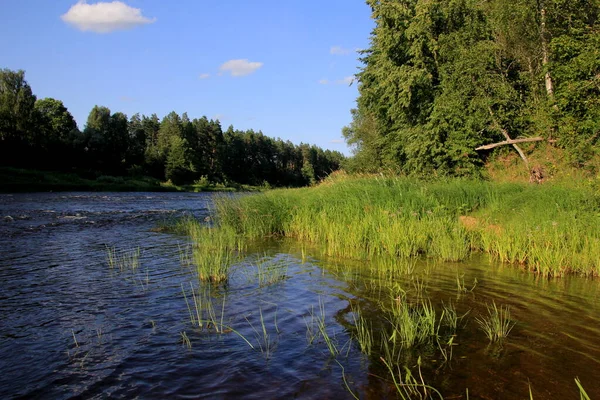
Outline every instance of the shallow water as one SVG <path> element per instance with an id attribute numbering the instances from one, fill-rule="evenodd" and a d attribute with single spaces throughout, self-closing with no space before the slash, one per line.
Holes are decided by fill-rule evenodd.
<path id="1" fill-rule="evenodd" d="M 494 265 L 485 257 L 476 257 L 465 263 L 439 265 L 427 260 L 418 261 L 413 274 L 391 280 L 373 274 L 378 262 L 342 261 L 321 256 L 320 250 L 289 241 L 271 241 L 252 245 L 242 261 L 235 266 L 228 284 L 211 288 L 216 316 L 228 327 L 224 333 L 193 327 L 182 291 L 182 284 L 188 297 L 201 286 L 191 270 L 180 263 L 180 248 L 186 248 L 187 238 L 152 230 L 163 220 L 190 213 L 201 219 L 209 215 L 212 195 L 171 193 L 54 193 L 0 195 L 0 398 L 232 398 L 352 398 L 349 389 L 362 398 L 394 398 L 393 384 L 377 355 L 363 357 L 353 337 L 352 306 L 360 305 L 364 316 L 376 326 L 385 322 L 381 311 L 400 290 L 416 295 L 415 282 L 423 287 L 423 294 L 437 307 L 452 302 L 461 314 L 467 313 L 454 341 L 452 360 L 444 363 L 437 348 L 420 348 L 406 355 L 406 365 L 418 374 L 417 361 L 421 355 L 423 380 L 440 391 L 446 398 L 466 398 L 467 388 L 471 399 L 528 399 L 530 384 L 535 399 L 579 399 L 574 377 L 579 377 L 591 398 L 600 398 L 600 282 L 576 277 L 547 281 L 514 268 Z M 516 325 L 503 345 L 491 345 L 475 321 L 492 301 L 510 306 Z M 140 267 L 135 271 L 108 268 L 105 246 L 126 250 L 140 248 Z M 319 313 L 323 304 L 327 331 L 340 353 L 332 358 L 322 337 L 309 345 L 306 328 Z M 286 280 L 263 286 L 256 279 L 257 268 L 264 262 L 284 268 Z M 476 278 L 478 283 L 471 293 L 457 292 L 457 275 L 470 287 Z M 192 348 L 182 343 L 182 331 L 189 339 Z"/>

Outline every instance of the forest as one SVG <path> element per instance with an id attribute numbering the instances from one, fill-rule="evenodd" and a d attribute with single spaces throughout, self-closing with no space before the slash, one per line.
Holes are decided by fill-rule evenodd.
<path id="1" fill-rule="evenodd" d="M 561 149 L 567 162 L 576 168 L 591 168 L 597 153 L 600 129 L 600 48 L 599 1 L 592 0 L 368 0 L 375 26 L 370 37 L 370 47 L 361 52 L 362 67 L 357 76 L 359 95 L 352 123 L 343 130 L 347 143 L 354 147 L 355 157 L 350 160 L 349 169 L 370 172 L 382 170 L 408 174 L 478 175 L 492 151 L 477 148 L 499 142 L 524 139 L 535 143 L 523 148 L 513 145 L 527 163 L 527 150 L 546 145 Z M 501 152 L 514 151 L 507 146 L 499 146 Z"/>
<path id="2" fill-rule="evenodd" d="M 61 101 L 53 98 L 37 99 L 26 80 L 24 71 L 2 69 L 0 73 L 0 166 L 72 172 L 91 178 L 102 176 L 149 176 L 161 180 L 166 180 L 178 185 L 200 181 L 213 183 L 280 186 L 304 186 L 322 179 L 338 168 L 345 157 L 341 153 L 306 144 L 295 145 L 289 141 L 268 137 L 261 132 L 236 130 L 231 126 L 223 132 L 220 122 L 206 117 L 191 119 L 185 114 L 170 113 L 161 120 L 156 114 L 149 116 L 135 114 L 129 118 L 121 112 L 112 112 L 107 107 L 95 106 L 90 112 L 84 129 L 80 131 L 73 117 Z"/>

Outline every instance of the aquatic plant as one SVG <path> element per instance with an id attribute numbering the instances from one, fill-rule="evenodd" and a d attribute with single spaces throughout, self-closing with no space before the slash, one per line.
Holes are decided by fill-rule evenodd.
<path id="1" fill-rule="evenodd" d="M 409 348 L 421 344 L 433 341 L 437 336 L 439 329 L 439 324 L 437 319 L 435 310 L 429 301 L 414 304 L 410 304 L 405 297 L 393 298 L 388 314 L 388 317 L 392 327 L 392 332 L 389 340 L 401 348 Z"/>
<path id="2" fill-rule="evenodd" d="M 259 286 L 263 287 L 277 283 L 287 279 L 288 263 L 284 261 L 278 261 L 265 255 L 265 256 L 255 264 L 257 281 Z"/>
<path id="3" fill-rule="evenodd" d="M 510 307 L 508 306 L 501 306 L 498 308 L 494 300 L 491 305 L 486 305 L 488 315 L 476 318 L 477 323 L 479 324 L 480 328 L 486 335 L 491 342 L 495 342 L 506 338 L 516 324 L 511 318 Z"/>
<path id="4" fill-rule="evenodd" d="M 335 341 L 335 337 L 330 335 L 327 329 L 325 306 L 322 298 L 319 298 L 319 311 L 317 315 L 314 310 L 314 306 L 311 307 L 308 313 L 311 317 L 308 319 L 304 317 L 306 328 L 306 334 L 308 345 L 312 345 L 320 338 L 322 338 L 330 355 L 334 357 L 338 355 L 339 351 Z"/>
<path id="5" fill-rule="evenodd" d="M 118 250 L 114 247 L 105 246 L 106 253 L 106 257 L 108 265 L 112 269 L 119 269 L 120 272 L 127 271 L 127 270 L 135 272 L 139 268 L 140 248 L 138 247 L 134 249 L 130 250 Z"/>
<path id="6" fill-rule="evenodd" d="M 371 322 L 369 322 L 363 317 L 359 306 L 355 306 L 357 307 L 352 309 L 352 315 L 354 323 L 355 330 L 353 335 L 357 341 L 359 345 L 361 352 L 370 357 L 372 351 L 373 343 L 373 327 Z"/>
<path id="7" fill-rule="evenodd" d="M 443 400 L 443 397 L 439 391 L 431 386 L 426 384 L 421 373 L 421 359 L 419 356 L 417 364 L 420 381 L 415 378 L 408 367 L 404 367 L 405 373 L 403 375 L 399 367 L 397 372 L 395 371 L 391 362 L 382 357 L 380 359 L 388 370 L 391 376 L 397 392 L 401 399 L 405 400 L 416 399 L 427 399 L 438 398 Z"/>
<path id="8" fill-rule="evenodd" d="M 338 355 L 339 351 L 334 341 L 334 338 L 330 336 L 327 330 L 325 320 L 326 320 L 325 315 L 326 315 L 324 302 L 319 298 L 319 307 L 320 313 L 317 319 L 317 325 L 319 333 L 323 339 L 331 356 L 334 357 Z"/>
<path id="9" fill-rule="evenodd" d="M 192 348 L 192 345 L 190 340 L 185 331 L 183 331 L 179 334 L 181 335 L 181 340 L 183 345 L 190 349 Z"/>
<path id="10" fill-rule="evenodd" d="M 580 400 L 591 400 L 590 398 L 584 389 L 579 379 L 580 378 L 575 378 L 575 382 L 579 390 L 580 398 Z"/>
<path id="11" fill-rule="evenodd" d="M 456 275 L 457 291 L 459 294 L 464 293 L 473 292 L 478 283 L 477 278 L 474 278 L 473 285 L 471 288 L 468 288 L 465 283 L 464 276 L 464 274 L 460 276 L 458 274 Z"/>
<path id="12" fill-rule="evenodd" d="M 258 348 L 263 355 L 267 360 L 271 358 L 271 356 L 277 345 L 277 343 L 270 335 L 267 330 L 263 315 L 262 308 L 259 308 L 260 324 L 260 330 L 257 330 L 249 320 L 246 316 L 245 318 L 252 329 L 254 331 L 258 346 Z M 275 324 L 276 327 L 276 321 Z"/>
<path id="13" fill-rule="evenodd" d="M 223 323 L 226 298 L 223 298 L 221 306 L 221 312 L 220 319 L 217 315 L 213 303 L 213 299 L 210 291 L 210 287 L 201 289 L 200 287 L 196 292 L 191 282 L 190 281 L 191 299 L 193 309 L 188 300 L 183 284 L 181 284 L 182 291 L 189 315 L 191 324 L 201 329 L 211 330 L 212 328 L 215 332 L 219 333 L 223 332 L 224 323 Z"/>

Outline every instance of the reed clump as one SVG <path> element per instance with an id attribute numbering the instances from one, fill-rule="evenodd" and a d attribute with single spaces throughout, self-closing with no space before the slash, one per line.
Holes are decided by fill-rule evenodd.
<path id="1" fill-rule="evenodd" d="M 192 264 L 198 274 L 198 278 L 202 281 L 217 283 L 226 282 L 229 277 L 230 267 L 240 260 L 242 252 L 245 250 L 246 244 L 242 237 L 235 232 L 232 228 L 225 226 L 207 226 L 202 224 L 196 220 L 190 218 L 186 218 L 179 223 L 181 229 L 185 229 L 192 242 L 191 249 L 186 248 L 183 252 L 180 247 L 180 259 L 183 265 Z"/>
<path id="2" fill-rule="evenodd" d="M 134 272 L 138 270 L 140 265 L 140 248 L 138 247 L 134 249 L 126 250 L 117 250 L 114 246 L 112 247 L 106 246 L 106 259 L 108 264 L 111 269 L 117 269 L 121 272 L 128 271 Z"/>
<path id="3" fill-rule="evenodd" d="M 580 183 L 556 183 L 540 185 L 489 182 L 476 180 L 454 179 L 427 181 L 404 177 L 368 176 L 351 176 L 338 173 L 312 188 L 275 190 L 251 196 L 219 198 L 216 207 L 218 226 L 247 238 L 282 236 L 322 244 L 327 255 L 357 259 L 369 259 L 376 256 L 387 256 L 403 259 L 420 256 L 439 260 L 456 262 L 466 259 L 473 252 L 487 252 L 499 261 L 511 263 L 545 276 L 558 277 L 571 273 L 597 277 L 600 270 L 600 192 L 592 186 Z"/>
<path id="4" fill-rule="evenodd" d="M 476 320 L 480 328 L 486 335 L 491 342 L 496 342 L 506 338 L 515 326 L 515 322 L 511 318 L 510 306 L 500 306 L 499 308 L 493 300 L 492 305 L 487 305 L 487 315 L 481 317 L 477 317 Z"/>

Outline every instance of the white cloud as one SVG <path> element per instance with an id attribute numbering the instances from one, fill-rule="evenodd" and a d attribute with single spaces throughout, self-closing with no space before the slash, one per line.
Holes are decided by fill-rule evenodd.
<path id="1" fill-rule="evenodd" d="M 351 50 L 349 49 L 344 48 L 340 46 L 332 46 L 330 49 L 330 54 L 335 55 L 347 55 L 351 53 Z"/>
<path id="2" fill-rule="evenodd" d="M 135 100 L 134 98 L 129 96 L 124 95 L 119 97 L 119 100 L 123 102 L 134 102 Z"/>
<path id="3" fill-rule="evenodd" d="M 330 140 L 329 143 L 334 144 L 340 144 L 344 143 L 344 140 L 340 139 L 332 139 L 334 140 Z"/>
<path id="4" fill-rule="evenodd" d="M 201 75 L 200 73 L 199 79 L 206 79 L 210 78 L 211 75 L 208 73 L 202 73 Z"/>
<path id="5" fill-rule="evenodd" d="M 230 72 L 231 76 L 238 77 L 245 76 L 253 73 L 264 65 L 262 62 L 251 62 L 247 59 L 236 59 L 234 60 L 230 60 L 221 65 L 219 69 L 221 73 L 226 72 Z"/>
<path id="6" fill-rule="evenodd" d="M 223 121 L 228 119 L 228 116 L 224 114 L 216 114 L 211 118 L 214 120 L 216 120 Z"/>
<path id="7" fill-rule="evenodd" d="M 354 78 L 353 76 L 349 76 L 342 79 L 334 80 L 336 81 L 331 81 L 327 79 L 322 79 L 318 81 L 319 84 L 324 85 L 334 84 L 337 85 L 350 85 L 354 82 Z"/>
<path id="8" fill-rule="evenodd" d="M 65 22 L 73 26 L 82 31 L 90 31 L 98 33 L 108 33 L 113 31 L 130 29 L 140 25 L 150 24 L 155 22 L 157 18 L 148 18 L 142 15 L 141 9 L 131 7 L 120 1 L 104 2 L 100 2 L 93 4 L 88 4 L 85 0 L 81 0 L 73 6 L 60 18 Z"/>
<path id="9" fill-rule="evenodd" d="M 354 82 L 354 78 L 353 76 L 349 76 L 342 79 L 336 81 L 335 83 L 341 85 L 345 84 L 346 85 L 350 85 Z"/>

